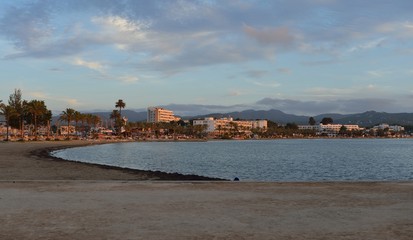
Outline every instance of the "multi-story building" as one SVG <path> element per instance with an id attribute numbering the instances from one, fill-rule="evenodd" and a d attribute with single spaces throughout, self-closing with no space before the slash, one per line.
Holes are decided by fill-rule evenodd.
<path id="1" fill-rule="evenodd" d="M 211 117 L 212 118 L 206 118 L 202 120 L 195 120 L 193 121 L 193 125 L 205 125 L 206 127 L 206 131 L 210 133 L 218 133 L 218 134 L 226 132 L 236 127 L 240 132 L 250 132 L 253 128 L 266 129 L 267 127 L 267 120 L 262 120 L 248 121 L 238 120 L 234 121 L 233 118 L 225 118 L 215 119 Z"/>
<path id="2" fill-rule="evenodd" d="M 321 124 L 317 125 L 300 125 L 298 126 L 300 130 L 314 130 L 318 132 L 323 132 L 338 133 L 343 126 L 349 131 L 354 131 L 361 130 L 364 128 L 360 128 L 358 125 L 340 124 Z"/>
<path id="3" fill-rule="evenodd" d="M 336 124 L 329 124 L 323 125 L 325 124 L 321 124 L 319 125 L 319 129 L 320 131 L 335 132 L 339 132 L 340 130 L 343 126 L 349 131 L 354 131 L 361 130 L 359 126 L 358 125 Z"/>
<path id="4" fill-rule="evenodd" d="M 178 121 L 181 119 L 178 117 L 174 116 L 174 115 L 173 111 L 158 107 L 149 107 L 147 113 L 147 122 L 152 123 L 165 122 Z"/>
<path id="5" fill-rule="evenodd" d="M 318 131 L 320 129 L 319 125 L 298 125 L 298 129 L 303 130 L 311 130 Z"/>
<path id="6" fill-rule="evenodd" d="M 374 132 L 375 131 L 379 130 L 383 130 L 388 129 L 390 131 L 397 132 L 401 132 L 405 130 L 404 127 L 396 125 L 391 125 L 384 123 L 381 124 L 373 127 Z"/>
<path id="7" fill-rule="evenodd" d="M 265 129 L 269 128 L 268 127 L 268 121 L 266 120 L 254 120 L 256 121 L 252 121 L 252 128 Z"/>

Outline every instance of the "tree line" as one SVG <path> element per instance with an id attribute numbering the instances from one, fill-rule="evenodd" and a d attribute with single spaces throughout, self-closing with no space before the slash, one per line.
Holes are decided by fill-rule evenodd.
<path id="1" fill-rule="evenodd" d="M 47 125 L 50 129 L 50 123 L 52 116 L 52 112 L 49 110 L 47 108 L 44 101 L 40 100 L 32 100 L 28 101 L 22 99 L 22 93 L 20 89 L 16 89 L 10 96 L 7 104 L 0 102 L 0 113 L 4 116 L 7 127 L 7 141 L 9 136 L 8 129 L 9 131 L 9 126 L 16 129 L 20 129 L 20 134 L 22 139 L 24 137 L 24 133 L 25 125 L 30 125 L 34 126 L 32 134 L 34 134 L 37 141 L 38 133 L 38 129 L 39 125 Z"/>
<path id="2" fill-rule="evenodd" d="M 52 111 L 48 109 L 44 101 L 35 99 L 31 100 L 24 100 L 22 96 L 22 91 L 19 89 L 15 89 L 15 91 L 10 95 L 7 104 L 0 99 L 0 114 L 4 116 L 7 131 L 6 136 L 6 140 L 9 140 L 9 128 L 19 129 L 21 139 L 24 139 L 26 130 L 28 129 L 28 135 L 34 136 L 35 140 L 38 140 L 39 132 L 39 127 L 46 127 L 47 134 L 48 138 L 52 128 L 51 124 L 52 116 Z M 71 108 L 68 108 L 61 113 L 59 120 L 67 123 L 69 129 L 72 122 L 75 122 L 77 127 L 78 122 L 86 123 L 89 126 L 95 126 L 100 122 L 100 118 L 98 116 L 90 114 L 83 114 Z M 57 126 L 54 126 L 54 132 L 58 132 Z"/>

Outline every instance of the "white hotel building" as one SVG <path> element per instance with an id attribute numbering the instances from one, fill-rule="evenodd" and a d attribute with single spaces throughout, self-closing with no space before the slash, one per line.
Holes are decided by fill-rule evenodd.
<path id="1" fill-rule="evenodd" d="M 210 118 L 206 118 L 202 120 L 195 120 L 193 121 L 193 125 L 204 125 L 207 127 L 206 130 L 207 132 L 212 133 L 216 132 L 217 133 L 220 131 L 224 132 L 230 130 L 233 126 L 233 124 L 236 124 L 238 128 L 241 132 L 249 131 L 252 129 L 256 128 L 263 129 L 263 130 L 267 129 L 267 120 L 242 121 L 234 121 L 233 118 L 227 118 L 215 119 L 211 117 Z"/>
<path id="2" fill-rule="evenodd" d="M 147 122 L 152 123 L 165 122 L 178 121 L 181 119 L 180 118 L 175 116 L 173 112 L 173 111 L 158 107 L 149 107 L 147 113 Z"/>
<path id="3" fill-rule="evenodd" d="M 320 124 L 318 125 L 300 125 L 298 126 L 300 130 L 313 130 L 319 132 L 325 132 L 338 133 L 343 126 L 349 131 L 353 131 L 362 130 L 365 128 L 361 128 L 357 125 L 335 124 L 329 124 L 323 125 L 325 124 Z"/>
<path id="4" fill-rule="evenodd" d="M 374 132 L 375 131 L 379 130 L 383 130 L 388 129 L 389 131 L 396 132 L 401 132 L 405 130 L 405 128 L 401 126 L 395 125 L 391 125 L 384 123 L 381 124 L 373 127 Z"/>

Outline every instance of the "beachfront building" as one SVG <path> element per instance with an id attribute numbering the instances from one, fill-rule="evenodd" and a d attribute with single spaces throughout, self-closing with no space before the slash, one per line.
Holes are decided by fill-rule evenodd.
<path id="1" fill-rule="evenodd" d="M 308 130 L 319 131 L 320 128 L 319 125 L 298 125 L 298 129 L 301 130 Z"/>
<path id="2" fill-rule="evenodd" d="M 357 125 L 344 124 L 321 124 L 317 125 L 300 125 L 297 127 L 301 130 L 313 130 L 319 133 L 338 133 L 343 126 L 345 127 L 347 131 L 354 131 L 363 130 L 363 128 L 361 128 Z"/>
<path id="3" fill-rule="evenodd" d="M 194 126 L 198 125 L 202 125 L 206 126 L 206 130 L 208 133 L 219 134 L 227 133 L 232 130 L 236 129 L 238 131 L 242 133 L 250 133 L 252 129 L 256 128 L 258 129 L 267 130 L 267 120 L 255 120 L 251 121 L 241 120 L 233 120 L 233 118 L 225 118 L 215 119 L 211 117 L 208 117 L 204 119 L 193 120 L 193 124 Z"/>
<path id="4" fill-rule="evenodd" d="M 391 125 L 384 123 L 381 124 L 373 127 L 374 132 L 375 131 L 380 130 L 384 130 L 388 129 L 391 132 L 401 132 L 405 130 L 404 127 L 396 125 Z"/>
<path id="5" fill-rule="evenodd" d="M 0 135 L 4 135 L 5 136 L 8 131 L 10 133 L 12 131 L 11 127 L 7 127 L 7 126 L 2 124 L 1 122 L 0 125 Z"/>
<path id="6" fill-rule="evenodd" d="M 74 135 L 76 133 L 75 126 L 60 126 L 60 134 L 63 135 Z"/>
<path id="7" fill-rule="evenodd" d="M 325 124 L 320 124 L 319 127 L 320 127 L 319 131 L 324 132 L 333 132 L 338 133 L 343 126 L 345 127 L 347 131 L 352 131 L 363 130 L 357 125 L 353 125 L 333 124 L 329 124 L 323 125 Z"/>
<path id="8" fill-rule="evenodd" d="M 147 113 L 147 122 L 150 123 L 168 122 L 175 121 L 179 121 L 181 118 L 175 116 L 173 112 L 173 111 L 158 107 L 149 107 Z"/>

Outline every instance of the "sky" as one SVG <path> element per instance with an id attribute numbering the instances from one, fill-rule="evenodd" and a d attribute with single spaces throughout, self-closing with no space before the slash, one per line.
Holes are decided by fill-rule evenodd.
<path id="1" fill-rule="evenodd" d="M 413 0 L 216 0 L 65 0 L 1 0 L 0 7 L 0 98 L 5 103 L 15 88 L 22 90 L 24 99 L 44 100 L 49 109 L 59 113 L 69 107 L 81 111 L 112 110 L 117 99 L 122 99 L 129 110 L 144 110 L 150 106 L 163 106 L 174 110 L 177 114 L 187 116 L 215 112 L 241 111 L 247 109 L 264 110 L 275 109 L 298 115 L 315 115 L 323 113 L 357 113 L 372 110 L 390 112 L 413 112 Z"/>

